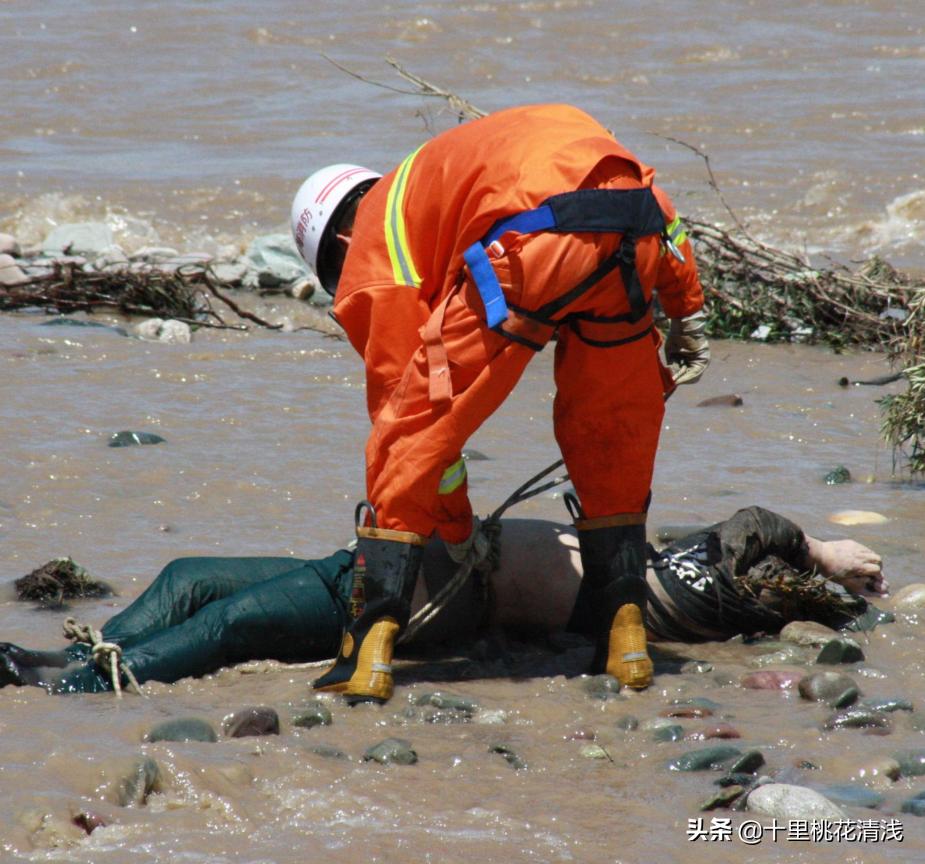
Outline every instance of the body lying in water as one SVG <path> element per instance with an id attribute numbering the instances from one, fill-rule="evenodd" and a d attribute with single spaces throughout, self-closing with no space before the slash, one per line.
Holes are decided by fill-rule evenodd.
<path id="1" fill-rule="evenodd" d="M 246 558 L 182 558 L 169 563 L 140 597 L 102 626 L 103 638 L 122 647 L 123 660 L 139 681 L 173 682 L 185 677 L 205 675 L 227 665 L 259 659 L 306 663 L 335 655 L 346 623 L 353 580 L 353 553 L 343 549 L 322 560 L 301 560 L 288 557 Z M 648 625 L 652 639 L 692 642 L 728 639 L 736 634 L 775 633 L 790 620 L 815 620 L 833 627 L 868 629 L 884 617 L 860 595 L 884 596 L 888 590 L 879 555 L 853 540 L 818 541 L 782 516 L 751 506 L 725 521 L 682 538 L 658 552 L 651 548 L 648 572 Z M 443 644 L 455 648 L 489 626 L 525 634 L 553 633 L 567 628 L 582 574 L 577 539 L 572 528 L 543 520 L 503 520 L 500 566 L 485 586 L 473 578 L 410 642 L 413 647 Z M 111 682 L 90 657 L 89 645 L 79 643 L 59 651 L 32 651 L 0 642 L 0 684 L 38 685 L 56 693 L 97 692 L 111 689 Z M 457 567 L 437 540 L 427 548 L 412 607 L 416 611 L 451 578 Z"/>

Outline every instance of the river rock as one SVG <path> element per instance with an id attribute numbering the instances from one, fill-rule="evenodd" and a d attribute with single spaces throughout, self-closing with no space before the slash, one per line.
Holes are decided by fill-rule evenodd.
<path id="1" fill-rule="evenodd" d="M 925 775 L 925 750 L 919 749 L 907 749 L 895 752 L 892 756 L 900 766 L 900 775 L 904 777 L 909 777 Z"/>
<path id="2" fill-rule="evenodd" d="M 837 711 L 829 716 L 823 723 L 823 729 L 830 730 L 848 728 L 877 728 L 886 729 L 890 728 L 890 721 L 888 715 L 872 710 L 855 707 Z"/>
<path id="3" fill-rule="evenodd" d="M 564 740 L 573 741 L 583 740 L 588 741 L 594 741 L 597 736 L 595 731 L 588 727 L 578 727 L 567 732 L 563 735 Z"/>
<path id="4" fill-rule="evenodd" d="M 579 752 L 583 758 L 599 760 L 607 759 L 613 762 L 612 758 L 605 748 L 597 744 L 591 743 L 582 746 Z"/>
<path id="5" fill-rule="evenodd" d="M 879 792 L 870 789 L 849 784 L 834 784 L 822 788 L 820 792 L 828 799 L 837 805 L 874 809 L 884 802 L 884 795 Z"/>
<path id="6" fill-rule="evenodd" d="M 768 783 L 756 787 L 749 795 L 747 801 L 748 811 L 781 820 L 832 821 L 849 819 L 847 814 L 839 807 L 821 794 L 806 787 L 788 784 Z"/>
<path id="7" fill-rule="evenodd" d="M 396 738 L 388 738 L 366 749 L 362 761 L 374 761 L 380 764 L 393 764 L 409 765 L 417 763 L 418 757 L 408 740 Z"/>
<path id="8" fill-rule="evenodd" d="M 55 327 L 62 326 L 86 328 L 111 331 L 125 338 L 130 334 L 122 327 L 88 319 L 78 319 L 67 317 L 55 317 L 40 323 L 39 326 L 50 327 Z"/>
<path id="9" fill-rule="evenodd" d="M 889 521 L 887 517 L 872 511 L 850 510 L 835 512 L 829 516 L 829 521 L 835 524 L 846 526 L 883 524 Z"/>
<path id="10" fill-rule="evenodd" d="M 28 281 L 27 275 L 17 262 L 11 255 L 0 253 L 0 286 L 9 288 L 24 284 Z"/>
<path id="11" fill-rule="evenodd" d="M 849 469 L 843 465 L 839 465 L 824 476 L 824 481 L 826 485 L 841 485 L 851 482 L 851 475 Z"/>
<path id="12" fill-rule="evenodd" d="M 719 723 L 705 727 L 699 734 L 699 737 L 706 739 L 736 739 L 741 738 L 741 733 L 729 723 Z"/>
<path id="13" fill-rule="evenodd" d="M 103 223 L 95 222 L 61 224 L 50 232 L 42 243 L 42 251 L 45 255 L 54 256 L 63 254 L 93 257 L 113 245 L 113 237 L 111 229 Z"/>
<path id="14" fill-rule="evenodd" d="M 0 255 L 8 255 L 15 258 L 21 256 L 21 249 L 20 245 L 14 236 L 6 233 L 0 233 Z"/>
<path id="15" fill-rule="evenodd" d="M 128 267 L 129 263 L 129 258 L 123 249 L 118 244 L 112 244 L 99 252 L 92 262 L 87 264 L 84 269 L 91 267 L 97 271 L 112 270 L 120 270 Z"/>
<path id="16" fill-rule="evenodd" d="M 153 758 L 145 756 L 135 760 L 129 770 L 114 783 L 112 791 L 116 802 L 119 806 L 141 806 L 145 804 L 150 794 L 161 791 L 163 785 L 159 765 Z"/>
<path id="17" fill-rule="evenodd" d="M 616 721 L 616 727 L 623 731 L 633 731 L 639 728 L 639 721 L 637 717 L 631 715 L 627 715 L 620 718 Z"/>
<path id="18" fill-rule="evenodd" d="M 104 817 L 93 811 L 81 810 L 74 815 L 72 819 L 73 824 L 84 830 L 87 835 L 90 835 L 96 828 L 105 827 L 107 823 Z"/>
<path id="19" fill-rule="evenodd" d="M 778 690 L 791 689 L 799 684 L 801 680 L 805 677 L 805 673 L 800 671 L 762 670 L 745 674 L 740 680 L 740 685 L 747 689 L 773 689 Z"/>
<path id="20" fill-rule="evenodd" d="M 857 684 L 853 679 L 846 675 L 832 671 L 824 671 L 805 676 L 799 683 L 798 687 L 801 697 L 810 701 L 833 703 L 841 700 L 842 695 L 851 688 L 857 690 Z"/>
<path id="21" fill-rule="evenodd" d="M 775 665 L 790 665 L 803 663 L 805 658 L 802 651 L 796 646 L 788 645 L 787 647 L 770 653 L 758 655 L 749 661 L 748 665 L 755 668 L 763 668 Z"/>
<path id="22" fill-rule="evenodd" d="M 527 769 L 527 763 L 511 748 L 505 744 L 493 744 L 489 746 L 489 753 L 493 753 L 501 755 L 510 766 L 516 770 Z"/>
<path id="23" fill-rule="evenodd" d="M 895 614 L 889 611 L 877 608 L 874 604 L 868 601 L 866 610 L 861 614 L 855 617 L 845 628 L 859 632 L 871 631 L 881 624 L 891 623 L 895 622 L 896 618 Z"/>
<path id="24" fill-rule="evenodd" d="M 317 702 L 299 713 L 292 719 L 292 725 L 302 728 L 313 728 L 317 726 L 326 726 L 331 725 L 333 719 L 332 714 L 329 708 L 321 702 Z"/>
<path id="25" fill-rule="evenodd" d="M 661 727 L 654 731 L 652 739 L 657 742 L 672 742 L 680 740 L 684 737 L 684 728 L 679 725 L 674 724 Z"/>
<path id="26" fill-rule="evenodd" d="M 840 635 L 835 630 L 813 621 L 791 621 L 781 630 L 779 638 L 784 641 L 804 646 L 820 647 Z"/>
<path id="27" fill-rule="evenodd" d="M 421 694 L 415 698 L 414 704 L 420 706 L 431 706 L 435 708 L 460 714 L 471 717 L 479 710 L 479 704 L 473 700 L 447 693 L 437 691 Z"/>
<path id="28" fill-rule="evenodd" d="M 591 698 L 605 701 L 619 697 L 620 691 L 620 683 L 614 676 L 604 674 L 589 677 L 584 683 L 584 687 L 585 691 Z"/>
<path id="29" fill-rule="evenodd" d="M 741 755 L 741 751 L 737 748 L 730 745 L 719 745 L 691 751 L 673 759 L 668 764 L 669 770 L 686 772 L 690 771 L 713 770 L 725 768 L 730 762 Z"/>
<path id="30" fill-rule="evenodd" d="M 267 706 L 257 706 L 242 709 L 226 716 L 223 720 L 222 727 L 224 734 L 228 737 L 237 738 L 253 736 L 280 735 L 280 721 L 276 710 Z"/>
<path id="31" fill-rule="evenodd" d="M 738 407 L 744 404 L 743 398 L 738 394 L 728 394 L 711 397 L 703 400 L 697 403 L 696 407 Z"/>
<path id="32" fill-rule="evenodd" d="M 335 747 L 327 745 L 317 745 L 310 748 L 310 752 L 323 757 L 349 761 L 350 757 L 347 753 Z"/>
<path id="33" fill-rule="evenodd" d="M 192 339 L 192 331 L 187 323 L 171 319 L 150 318 L 137 324 L 133 329 L 133 333 L 139 338 L 146 341 L 155 341 L 167 344 L 189 344 Z"/>
<path id="34" fill-rule="evenodd" d="M 724 808 L 728 806 L 742 795 L 746 788 L 737 784 L 730 784 L 721 789 L 705 801 L 699 808 L 700 811 L 710 811 L 719 808 Z"/>
<path id="35" fill-rule="evenodd" d="M 901 767 L 899 761 L 890 757 L 878 756 L 861 765 L 857 770 L 855 777 L 866 785 L 876 789 L 889 789 L 901 775 Z"/>
<path id="36" fill-rule="evenodd" d="M 152 445 L 161 443 L 165 443 L 165 439 L 158 435 L 152 433 L 142 432 L 135 432 L 126 430 L 111 434 L 106 446 L 113 447 L 122 447 Z"/>
<path id="37" fill-rule="evenodd" d="M 684 662 L 681 666 L 679 670 L 681 674 L 692 675 L 705 674 L 714 671 L 714 665 L 708 661 L 692 659 Z"/>
<path id="38" fill-rule="evenodd" d="M 706 697 L 690 697 L 672 700 L 671 706 L 679 708 L 689 708 L 702 709 L 712 714 L 721 709 L 721 705 L 715 701 Z"/>
<path id="39" fill-rule="evenodd" d="M 765 759 L 762 753 L 757 750 L 749 750 L 744 753 L 729 765 L 728 772 L 733 775 L 742 774 L 750 775 L 754 774 L 765 765 Z"/>
<path id="40" fill-rule="evenodd" d="M 194 717 L 185 718 L 176 718 L 164 721 L 152 727 L 144 737 L 144 741 L 151 742 L 163 741 L 180 742 L 194 741 L 205 742 L 217 742 L 216 732 L 210 723 L 205 720 Z"/>
<path id="41" fill-rule="evenodd" d="M 226 262 L 221 261 L 211 264 L 211 270 L 216 280 L 224 285 L 238 286 L 243 280 L 248 270 L 247 265 L 239 261 Z"/>
<path id="42" fill-rule="evenodd" d="M 904 813 L 908 813 L 915 816 L 925 816 L 925 791 L 923 791 L 903 801 L 900 810 Z"/>
<path id="43" fill-rule="evenodd" d="M 309 272 L 289 233 L 258 236 L 250 244 L 245 254 L 245 260 L 250 268 L 243 281 L 246 288 L 273 288 L 287 285 L 308 277 Z"/>
<path id="44" fill-rule="evenodd" d="M 644 720 L 640 725 L 640 728 L 645 731 L 654 731 L 660 729 L 677 725 L 671 718 L 656 717 Z"/>
<path id="45" fill-rule="evenodd" d="M 172 247 L 160 246 L 145 246 L 135 251 L 131 256 L 131 261 L 142 262 L 149 264 L 158 264 L 173 258 L 176 258 L 179 254 L 178 250 Z"/>
<path id="46" fill-rule="evenodd" d="M 860 706 L 871 710 L 888 713 L 892 713 L 898 711 L 905 711 L 910 712 L 914 711 L 912 702 L 902 698 L 881 698 L 869 697 L 860 701 Z"/>
<path id="47" fill-rule="evenodd" d="M 865 656 L 859 644 L 850 638 L 840 637 L 831 640 L 824 645 L 815 659 L 816 664 L 832 665 L 862 662 Z"/>
<path id="48" fill-rule="evenodd" d="M 925 609 L 925 583 L 912 583 L 898 590 L 894 596 L 894 608 L 898 611 L 914 611 Z"/>
<path id="49" fill-rule="evenodd" d="M 660 716 L 671 718 L 694 719 L 712 716 L 714 712 L 708 708 L 696 706 L 680 706 L 680 705 L 665 709 L 660 712 Z"/>

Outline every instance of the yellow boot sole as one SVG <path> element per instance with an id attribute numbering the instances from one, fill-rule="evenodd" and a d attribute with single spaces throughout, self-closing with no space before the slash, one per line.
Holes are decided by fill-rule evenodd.
<path id="1" fill-rule="evenodd" d="M 343 694 L 350 703 L 368 701 L 383 703 L 389 700 L 393 694 L 392 659 L 395 641 L 400 628 L 396 620 L 389 616 L 374 622 L 357 649 L 350 633 L 346 635 L 336 662 L 315 684 L 315 688 L 321 692 L 333 692 Z M 348 677 L 325 684 L 323 680 L 340 667 L 345 665 L 344 673 L 350 672 Z M 352 673 L 349 665 L 354 665 Z"/>

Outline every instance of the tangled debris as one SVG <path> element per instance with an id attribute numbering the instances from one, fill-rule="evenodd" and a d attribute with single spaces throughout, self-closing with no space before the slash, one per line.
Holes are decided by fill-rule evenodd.
<path id="1" fill-rule="evenodd" d="M 82 567 L 78 565 L 69 557 L 52 560 L 14 582 L 17 600 L 35 601 L 48 608 L 61 608 L 65 599 L 94 598 L 111 596 L 114 592 L 107 583 L 95 579 Z"/>

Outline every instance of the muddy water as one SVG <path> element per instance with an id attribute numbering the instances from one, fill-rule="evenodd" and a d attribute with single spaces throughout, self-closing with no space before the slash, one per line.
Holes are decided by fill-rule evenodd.
<path id="1" fill-rule="evenodd" d="M 851 780 L 870 758 L 925 744 L 908 715 L 896 717 L 892 735 L 872 738 L 857 730 L 821 732 L 825 710 L 787 694 L 749 691 L 720 682 L 740 677 L 759 648 L 738 645 L 670 646 L 674 654 L 713 662 L 713 674 L 660 674 L 653 690 L 604 704 L 588 698 L 578 676 L 587 652 L 531 652 L 515 644 L 510 658 L 404 665 L 392 704 L 348 710 L 332 699 L 333 726 L 312 730 L 294 729 L 290 718 L 309 701 L 312 670 L 267 664 L 235 668 L 205 679 L 149 687 L 150 698 L 52 697 L 32 688 L 0 690 L 0 841 L 3 861 L 189 862 L 406 861 L 667 861 L 764 860 L 918 860 L 925 852 L 925 834 L 916 818 L 904 815 L 904 843 L 806 845 L 765 840 L 753 851 L 737 840 L 720 844 L 687 841 L 687 821 L 711 792 L 713 775 L 670 773 L 664 762 L 698 743 L 652 743 L 650 732 L 619 733 L 619 717 L 653 718 L 675 697 L 708 696 L 744 735 L 740 745 L 761 747 L 773 772 L 818 786 Z M 41 647 L 57 646 L 62 616 L 12 601 L 8 582 L 55 555 L 68 555 L 117 587 L 118 598 L 77 603 L 79 617 L 99 623 L 134 598 L 168 559 L 187 554 L 325 554 L 343 542 L 361 486 L 360 454 L 366 428 L 360 367 L 349 348 L 315 334 L 198 332 L 191 346 L 151 345 L 102 330 L 42 327 L 40 315 L 0 318 L 0 460 L 0 576 L 7 585 L 0 611 L 3 639 Z M 882 551 L 893 587 L 924 580 L 925 489 L 892 481 L 890 453 L 877 441 L 877 389 L 837 387 L 838 377 L 868 378 L 884 372 L 883 358 L 868 354 L 836 356 L 823 350 L 717 343 L 708 380 L 678 393 L 669 404 L 655 485 L 651 525 L 713 521 L 755 501 L 795 518 L 817 537 L 852 536 Z M 551 353 L 538 356 L 512 398 L 469 444 L 489 459 L 470 462 L 473 502 L 484 513 L 556 455 L 551 434 Z M 906 619 L 871 636 L 860 682 L 866 696 L 906 696 L 925 711 L 920 623 Z M 228 711 L 252 704 L 273 704 L 284 721 L 279 738 L 226 740 L 216 744 L 139 744 L 145 730 L 163 718 L 194 714 L 218 723 Z M 397 717 L 411 698 L 437 687 L 472 697 L 503 723 L 444 725 Z M 158 759 L 166 786 L 141 809 L 115 806 L 110 785 L 141 751 Z M 392 734 L 410 740 L 421 759 L 416 766 L 375 767 L 358 761 L 366 747 Z M 854 818 L 887 818 L 923 783 L 900 779 L 879 811 L 850 810 Z M 107 435 L 121 429 L 157 432 L 167 442 L 156 447 L 108 448 Z M 874 510 L 889 518 L 884 524 L 842 530 L 827 518 L 842 509 Z M 566 515 L 560 500 L 550 493 L 521 505 L 519 515 L 561 519 Z M 87 838 L 67 822 L 81 808 L 101 813 L 111 825 Z M 577 730 L 593 731 L 614 762 L 583 759 Z M 741 408 L 699 408 L 701 398 L 735 392 L 744 398 Z M 839 462 L 849 467 L 857 482 L 831 488 L 820 478 Z M 311 312 L 293 302 L 259 309 L 305 322 Z M 489 745 L 512 747 L 530 766 L 516 773 Z M 351 761 L 325 758 L 309 751 L 320 742 L 343 749 Z M 822 769 L 802 776 L 792 765 L 809 758 Z M 686 731 L 695 733 L 710 721 L 685 720 Z"/>

